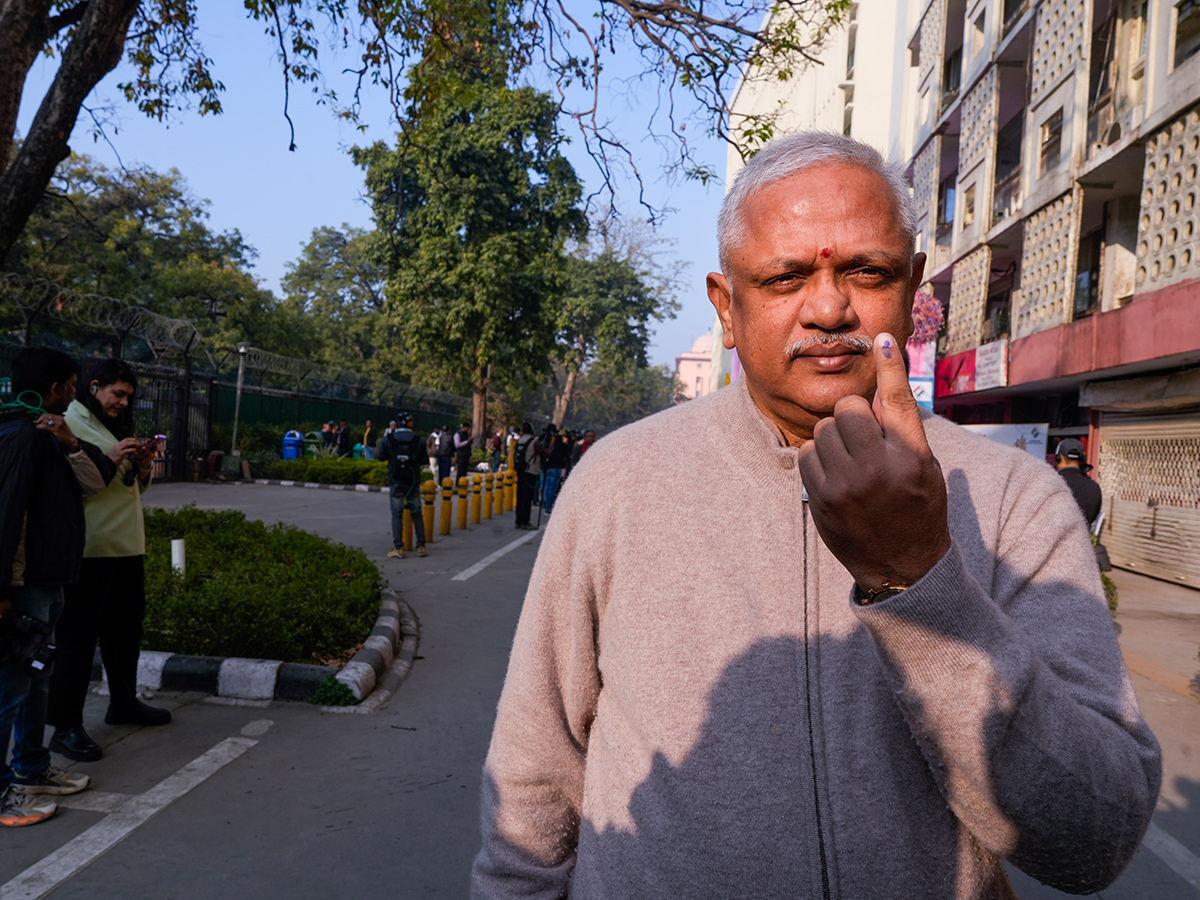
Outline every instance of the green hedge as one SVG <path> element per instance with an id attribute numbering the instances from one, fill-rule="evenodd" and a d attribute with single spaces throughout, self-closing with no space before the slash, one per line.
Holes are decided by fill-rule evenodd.
<path id="1" fill-rule="evenodd" d="M 377 568 L 364 553 L 284 524 L 268 527 L 235 511 L 207 511 L 188 507 L 177 510 L 147 510 L 145 519 L 147 544 L 146 567 L 147 609 L 144 644 L 148 649 L 198 655 L 247 657 L 309 663 L 344 657 L 367 636 L 378 612 L 381 577 Z M 181 577 L 171 567 L 170 540 L 186 539 L 186 575 Z"/>
<path id="2" fill-rule="evenodd" d="M 306 459 L 283 460 L 272 463 L 252 465 L 257 477 L 327 484 L 342 484 L 347 485 L 360 484 L 381 486 L 387 484 L 387 464 L 383 462 L 358 459 Z M 431 477 L 427 468 L 423 473 L 423 481 Z"/>

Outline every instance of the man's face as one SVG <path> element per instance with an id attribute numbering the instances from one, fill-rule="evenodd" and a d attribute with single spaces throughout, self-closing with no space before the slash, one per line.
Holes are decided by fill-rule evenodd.
<path id="1" fill-rule="evenodd" d="M 881 177 L 861 168 L 839 164 L 816 167 L 757 191 L 741 205 L 746 240 L 730 252 L 729 272 L 708 275 L 708 293 L 722 321 L 725 348 L 737 349 L 754 402 L 796 444 L 810 438 L 816 421 L 831 414 L 838 399 L 853 394 L 873 399 L 877 378 L 869 342 L 885 330 L 903 343 L 912 332 L 911 310 L 914 293 L 923 273 L 924 254 L 911 258 L 888 185 Z M 860 346 L 838 342 L 858 338 Z"/>
<path id="2" fill-rule="evenodd" d="M 594 431 L 586 431 L 584 437 L 585 443 L 590 444 L 594 443 L 596 439 L 596 435 Z"/>
<path id="3" fill-rule="evenodd" d="M 63 382 L 52 385 L 49 394 L 43 401 L 46 412 L 57 413 L 65 413 L 69 405 L 75 399 L 78 379 L 76 375 L 72 375 Z"/>

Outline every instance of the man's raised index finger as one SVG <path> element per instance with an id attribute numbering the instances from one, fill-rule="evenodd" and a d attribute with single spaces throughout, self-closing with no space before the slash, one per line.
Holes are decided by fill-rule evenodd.
<path id="1" fill-rule="evenodd" d="M 896 431 L 909 434 L 915 430 L 925 437 L 918 406 L 912 391 L 900 346 L 890 333 L 880 332 L 874 339 L 873 352 L 877 375 L 876 397 L 873 406 L 876 417 L 886 433 Z"/>

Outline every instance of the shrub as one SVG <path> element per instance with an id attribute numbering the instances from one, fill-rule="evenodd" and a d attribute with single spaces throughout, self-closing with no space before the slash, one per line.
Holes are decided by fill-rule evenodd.
<path id="1" fill-rule="evenodd" d="M 362 640 L 369 631 L 378 611 L 381 580 L 378 569 L 362 552 L 287 525 L 266 526 L 235 511 L 206 511 L 190 507 L 177 510 L 148 510 L 145 517 L 147 546 L 146 567 L 147 608 L 144 647 L 186 654 L 259 658 L 308 663 L 339 656 Z M 186 576 L 181 576 L 170 567 L 170 540 L 186 538 Z"/>
<path id="2" fill-rule="evenodd" d="M 259 477 L 317 483 L 350 485 L 359 484 L 379 486 L 387 485 L 387 463 L 361 459 L 306 459 L 282 460 L 270 464 L 255 466 L 255 474 Z"/>

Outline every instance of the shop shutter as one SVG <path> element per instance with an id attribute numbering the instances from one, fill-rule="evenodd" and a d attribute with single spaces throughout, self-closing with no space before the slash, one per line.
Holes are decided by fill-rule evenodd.
<path id="1" fill-rule="evenodd" d="M 1200 411 L 1194 410 L 1185 415 L 1150 417 L 1104 413 L 1100 434 L 1098 480 L 1103 490 L 1105 518 L 1101 537 L 1115 566 L 1200 588 Z"/>

